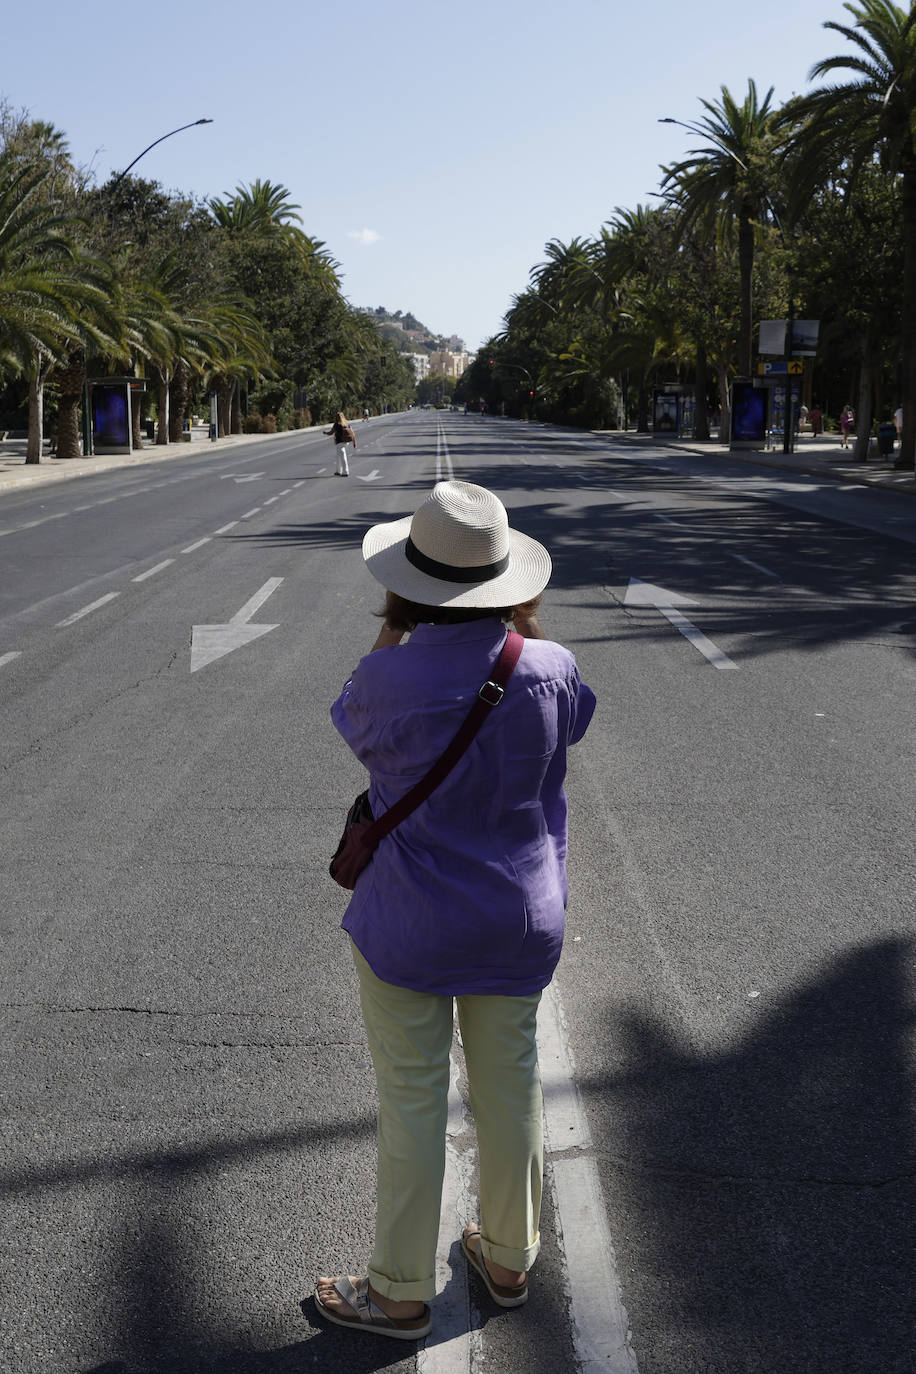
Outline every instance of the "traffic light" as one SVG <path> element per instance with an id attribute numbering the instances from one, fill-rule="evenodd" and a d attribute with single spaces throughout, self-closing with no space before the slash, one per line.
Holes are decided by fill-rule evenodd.
<path id="1" fill-rule="evenodd" d="M 494 365 L 494 359 L 491 358 L 488 365 L 492 368 Z"/>
<path id="2" fill-rule="evenodd" d="M 528 393 L 530 398 L 534 396 L 534 390 L 530 389 Z"/>

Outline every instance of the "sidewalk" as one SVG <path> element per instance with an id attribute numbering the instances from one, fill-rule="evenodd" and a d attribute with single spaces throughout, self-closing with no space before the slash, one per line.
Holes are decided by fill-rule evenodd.
<path id="1" fill-rule="evenodd" d="M 916 482 L 913 471 L 897 471 L 893 465 L 893 458 L 899 450 L 887 457 L 872 456 L 867 463 L 851 461 L 851 449 L 843 450 L 839 435 L 801 436 L 795 440 L 793 453 L 786 455 L 780 449 L 764 451 L 750 450 L 732 450 L 716 441 L 704 442 L 693 439 L 678 439 L 654 435 L 615 431 L 594 431 L 602 438 L 633 446 L 643 444 L 715 458 L 725 463 L 749 464 L 820 477 L 839 482 L 881 487 L 916 497 Z"/>
<path id="2" fill-rule="evenodd" d="M 208 425 L 194 426 L 191 441 L 159 446 L 148 440 L 144 440 L 144 448 L 133 453 L 72 459 L 59 459 L 45 452 L 39 464 L 27 465 L 25 461 L 27 440 L 20 439 L 0 441 L 0 497 L 6 491 L 75 478 L 118 468 L 192 457 L 196 459 L 244 444 L 266 442 L 320 431 L 324 426 L 318 425 L 299 430 L 285 431 L 273 435 L 255 434 L 234 435 L 210 441 Z"/>

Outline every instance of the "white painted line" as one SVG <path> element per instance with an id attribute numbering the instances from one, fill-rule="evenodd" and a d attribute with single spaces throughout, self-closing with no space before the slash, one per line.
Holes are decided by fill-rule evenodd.
<path id="1" fill-rule="evenodd" d="M 240 517 L 240 519 L 245 520 L 249 519 L 259 512 L 262 508 L 259 506 L 254 508 Z"/>
<path id="2" fill-rule="evenodd" d="M 569 1054 L 567 1032 L 555 981 L 544 991 L 539 1008 L 537 1037 L 539 1067 L 544 1098 L 544 1113 L 547 1144 L 550 1151 L 559 1152 L 572 1148 L 588 1148 L 591 1143 L 587 1120 L 581 1106 Z"/>
<path id="3" fill-rule="evenodd" d="M 186 554 L 194 551 L 211 541 L 211 537 L 207 536 L 199 540 L 182 550 L 181 552 Z"/>
<path id="4" fill-rule="evenodd" d="M 293 489 L 297 488 L 304 484 L 305 479 L 301 479 L 293 484 Z"/>
<path id="5" fill-rule="evenodd" d="M 328 471 L 328 467 L 324 467 L 318 470 L 318 475 L 324 475 Z M 297 483 L 296 486 L 300 485 L 300 483 Z"/>
<path id="6" fill-rule="evenodd" d="M 151 577 L 171 565 L 175 560 L 170 558 L 163 561 L 132 579 L 133 582 L 138 583 L 143 581 Z"/>
<path id="7" fill-rule="evenodd" d="M 284 490 L 279 493 L 280 496 L 284 496 L 291 493 L 292 489 L 293 488 L 289 488 Z"/>
<path id="8" fill-rule="evenodd" d="M 96 601 L 76 612 L 64 620 L 58 623 L 56 628 L 61 628 L 68 627 L 87 615 L 118 597 L 121 593 L 113 592 L 103 596 Z"/>
<path id="9" fill-rule="evenodd" d="M 731 554 L 732 558 L 760 572 L 766 576 L 777 580 L 781 580 L 778 574 L 770 570 L 764 566 L 756 562 L 741 555 L 735 554 Z"/>
<path id="10" fill-rule="evenodd" d="M 552 1161 L 551 1172 L 557 1210 L 558 1230 L 561 1234 L 569 1285 L 574 1345 L 580 1374 L 639 1374 L 636 1358 L 631 1346 L 628 1317 L 623 1304 L 614 1251 L 607 1225 L 605 1208 L 596 1162 L 592 1157 L 584 1157 Z"/>
<path id="11" fill-rule="evenodd" d="M 718 669 L 737 669 L 737 665 L 696 627 L 679 612 L 671 607 L 660 605 L 657 609 L 695 646 L 712 665 Z"/>
<path id="12" fill-rule="evenodd" d="M 461 1135 L 465 1128 L 464 1106 L 457 1087 L 458 1067 L 453 1057 L 451 1061 L 445 1165 L 436 1258 L 436 1281 L 437 1291 L 434 1332 L 426 1346 L 417 1352 L 417 1374 L 467 1374 L 471 1367 L 471 1349 L 473 1338 L 469 1328 L 469 1294 L 467 1266 L 457 1241 L 465 1225 L 476 1218 L 472 1213 L 470 1182 L 476 1153 L 473 1149 L 461 1154 L 452 1144 L 452 1138 Z"/>
<path id="13" fill-rule="evenodd" d="M 21 655 L 21 651 L 10 651 L 0 656 L 0 667 L 12 661 Z"/>
<path id="14" fill-rule="evenodd" d="M 276 495 L 264 501 L 264 507 L 274 503 L 280 498 Z"/>
<path id="15" fill-rule="evenodd" d="M 590 1154 L 561 1158 L 552 1158 L 573 1148 L 585 1150 L 591 1147 L 590 1131 L 575 1082 L 575 1073 L 559 991 L 555 981 L 544 991 L 538 1017 L 538 1054 L 544 1097 L 545 1129 L 547 1148 L 547 1176 L 554 1190 L 558 1236 L 565 1259 L 578 1370 L 585 1374 L 638 1374 L 636 1360 L 629 1343 L 629 1330 L 596 1162 Z"/>
<path id="16" fill-rule="evenodd" d="M 234 521 L 230 522 L 219 529 L 215 531 L 215 535 L 220 535 L 225 533 L 234 528 L 239 523 L 238 519 Z"/>
<path id="17" fill-rule="evenodd" d="M 283 577 L 275 577 L 268 580 L 243 606 L 230 620 L 229 624 L 245 624 L 283 582 Z"/>

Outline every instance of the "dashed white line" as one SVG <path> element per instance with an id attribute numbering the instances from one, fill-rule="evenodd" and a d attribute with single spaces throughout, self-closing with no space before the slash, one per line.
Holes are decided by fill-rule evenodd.
<path id="1" fill-rule="evenodd" d="M 305 479 L 301 479 L 293 484 L 293 489 L 297 488 L 304 484 Z"/>
<path id="2" fill-rule="evenodd" d="M 225 533 L 234 528 L 240 521 L 236 520 L 230 522 L 219 529 L 215 530 L 215 535 L 220 535 Z"/>
<path id="3" fill-rule="evenodd" d="M 776 580 L 781 580 L 778 574 L 770 570 L 764 566 L 750 559 L 738 554 L 731 554 L 732 558 L 760 572 L 766 576 Z"/>
<path id="4" fill-rule="evenodd" d="M 148 579 L 169 566 L 175 561 L 173 558 L 168 558 L 137 576 L 132 579 L 133 582 L 138 583 Z"/>
<path id="5" fill-rule="evenodd" d="M 292 489 L 293 488 L 289 488 L 284 490 L 279 493 L 280 496 L 284 496 L 291 493 Z"/>
<path id="6" fill-rule="evenodd" d="M 181 552 L 186 554 L 194 551 L 211 541 L 211 537 L 207 536 L 199 540 L 182 550 Z"/>
<path id="7" fill-rule="evenodd" d="M 259 506 L 254 508 L 240 517 L 243 521 L 251 518 L 261 510 L 261 506 Z"/>
<path id="8" fill-rule="evenodd" d="M 12 661 L 21 655 L 21 651 L 10 651 L 0 656 L 0 667 Z"/>
<path id="9" fill-rule="evenodd" d="M 58 623 L 56 628 L 62 628 L 67 627 L 75 623 L 82 618 L 116 598 L 121 594 L 118 592 L 112 592 L 107 594 Z"/>
<path id="10" fill-rule="evenodd" d="M 263 504 L 265 506 L 272 504 L 279 499 L 279 494 L 265 500 Z"/>

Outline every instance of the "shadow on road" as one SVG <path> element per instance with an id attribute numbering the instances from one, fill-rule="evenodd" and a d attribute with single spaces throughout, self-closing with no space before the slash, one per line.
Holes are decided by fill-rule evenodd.
<path id="1" fill-rule="evenodd" d="M 644 640 L 667 639 L 671 631 L 655 610 L 623 606 L 630 578 L 657 584 L 695 601 L 696 611 L 686 613 L 737 661 L 785 650 L 815 651 L 837 643 L 873 641 L 916 655 L 916 615 L 912 596 L 914 565 L 912 545 L 851 525 L 812 516 L 767 501 L 720 493 L 695 495 L 685 512 L 683 478 L 661 473 L 604 473 L 606 464 L 591 466 L 591 484 L 577 483 L 575 474 L 552 467 L 502 465 L 473 468 L 464 462 L 461 475 L 505 495 L 512 525 L 547 545 L 554 563 L 550 591 L 599 591 L 593 607 L 605 615 L 606 631 L 594 636 L 595 641 L 615 639 L 621 631 Z M 227 539 L 254 543 L 257 547 L 356 551 L 368 526 L 393 519 L 391 511 L 362 509 L 357 514 L 228 535 Z M 405 513 L 419 504 L 430 482 L 397 483 Z M 568 500 L 569 483 L 576 482 L 576 500 Z"/>
<path id="2" fill-rule="evenodd" d="M 914 1102 L 908 1043 L 916 1020 L 910 983 L 915 949 L 910 941 L 886 940 L 852 951 L 762 1018 L 759 1027 L 737 1050 L 707 1054 L 684 1047 L 658 1019 L 611 1011 L 606 1037 L 627 1068 L 618 1076 L 582 1080 L 582 1091 L 602 1128 L 604 1191 L 611 1204 L 623 1185 L 639 1219 L 639 1274 L 631 1320 L 648 1311 L 658 1328 L 638 1327 L 639 1344 L 651 1354 L 651 1369 L 714 1369 L 733 1374 L 836 1374 L 903 1373 L 912 1369 L 916 1256 L 914 1245 Z M 667 1295 L 660 1305 L 651 1298 L 660 1288 Z"/>

